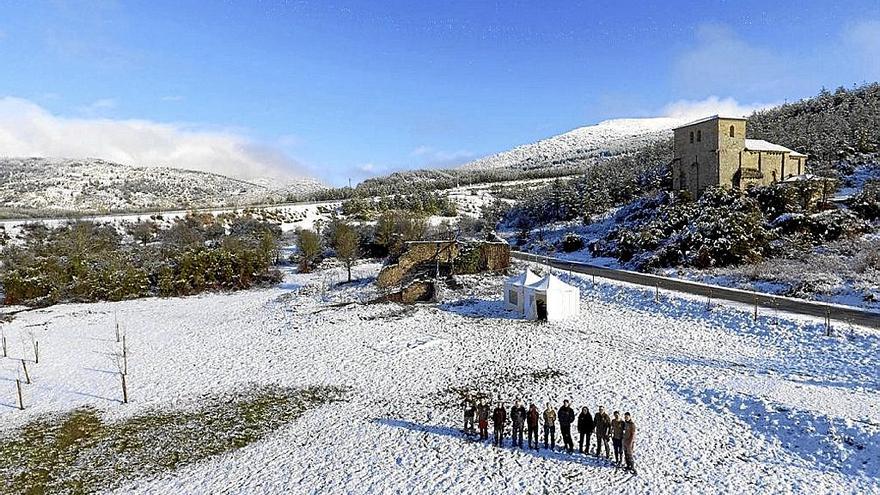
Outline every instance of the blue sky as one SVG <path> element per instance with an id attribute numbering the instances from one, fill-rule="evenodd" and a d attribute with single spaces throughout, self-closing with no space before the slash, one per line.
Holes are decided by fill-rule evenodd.
<path id="1" fill-rule="evenodd" d="M 337 184 L 403 168 L 451 165 L 609 118 L 656 116 L 697 108 L 710 97 L 730 98 L 744 108 L 811 96 L 822 88 L 880 80 L 880 5 L 877 1 L 827 2 L 638 2 L 328 1 L 264 2 L 40 2 L 0 0 L 0 154 L 85 154 L 126 161 L 168 163 L 247 177 L 279 170 L 294 170 Z"/>

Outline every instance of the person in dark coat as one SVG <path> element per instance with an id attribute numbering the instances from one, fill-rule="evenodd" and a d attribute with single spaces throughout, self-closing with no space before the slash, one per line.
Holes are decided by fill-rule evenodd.
<path id="1" fill-rule="evenodd" d="M 527 412 L 524 406 L 520 404 L 519 400 L 516 400 L 512 408 L 510 417 L 512 425 L 512 437 L 513 445 L 523 448 L 523 435 Z"/>
<path id="2" fill-rule="evenodd" d="M 571 433 L 571 426 L 575 419 L 575 414 L 573 409 L 569 405 L 569 401 L 564 399 L 563 405 L 558 412 L 558 418 L 560 425 L 560 429 L 566 451 L 569 453 L 573 453 L 573 441 Z"/>
<path id="3" fill-rule="evenodd" d="M 629 412 L 624 413 L 624 423 L 623 446 L 624 455 L 626 463 L 626 469 L 630 470 L 633 474 L 636 474 L 633 455 L 636 430 L 636 426 Z"/>
<path id="4" fill-rule="evenodd" d="M 471 397 L 467 397 L 463 403 L 464 423 L 464 433 L 467 435 L 471 435 L 475 433 L 475 420 L 477 407 Z"/>
<path id="5" fill-rule="evenodd" d="M 494 429 L 494 442 L 495 446 L 501 447 L 503 444 L 504 429 L 507 421 L 507 414 L 503 403 L 499 403 L 497 407 L 494 409 L 492 417 Z"/>
<path id="6" fill-rule="evenodd" d="M 588 407 L 583 407 L 578 417 L 577 427 L 579 434 L 579 453 L 589 453 L 590 447 L 590 441 L 594 428 L 594 421 Z"/>
<path id="7" fill-rule="evenodd" d="M 621 419 L 618 411 L 614 411 L 610 427 L 612 443 L 614 454 L 615 463 L 619 468 L 622 464 L 622 453 L 623 445 L 622 447 L 624 432 L 624 421 Z"/>
<path id="8" fill-rule="evenodd" d="M 609 435 L 610 431 L 610 418 L 605 411 L 603 406 L 599 406 L 598 411 L 594 418 L 594 424 L 597 444 L 596 455 L 597 457 L 601 456 L 602 448 L 604 444 L 605 456 L 610 459 Z"/>
<path id="9" fill-rule="evenodd" d="M 479 436 L 480 440 L 488 440 L 488 435 L 489 407 L 484 400 L 481 400 L 477 408 L 477 419 L 479 431 Z"/>
<path id="10" fill-rule="evenodd" d="M 544 439 L 545 449 L 555 449 L 555 431 L 556 413 L 549 402 L 547 403 L 546 408 L 543 412 L 543 419 Z M 548 438 L 549 440 L 549 448 L 548 446 Z"/>
<path id="11" fill-rule="evenodd" d="M 529 448 L 533 448 L 535 450 L 539 450 L 539 436 L 538 429 L 539 425 L 540 413 L 534 403 L 531 403 L 527 415 L 528 439 Z"/>

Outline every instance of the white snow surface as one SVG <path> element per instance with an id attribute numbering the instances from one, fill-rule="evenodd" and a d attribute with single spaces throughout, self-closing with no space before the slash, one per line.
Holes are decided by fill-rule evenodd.
<path id="1" fill-rule="evenodd" d="M 0 358 L 0 433 L 7 433 L 39 415 L 91 404 L 113 419 L 128 416 L 148 408 L 176 408 L 204 394 L 255 383 L 291 386 L 332 385 L 350 387 L 349 400 L 320 407 L 256 443 L 155 478 L 134 480 L 117 493 L 874 493 L 880 493 L 880 334 L 861 328 L 838 329 L 839 337 L 824 337 L 821 325 L 803 320 L 763 317 L 754 323 L 748 311 L 720 306 L 707 313 L 703 301 L 665 295 L 655 304 L 653 291 L 555 273 L 582 288 L 582 315 L 564 322 L 539 324 L 522 320 L 502 308 L 500 276 L 461 276 L 464 289 L 442 291 L 443 302 L 405 307 L 391 304 L 330 306 L 339 302 L 367 300 L 373 292 L 371 281 L 380 265 L 362 264 L 354 272 L 362 281 L 340 288 L 331 285 L 343 276 L 340 268 L 307 275 L 288 272 L 283 283 L 273 288 L 179 298 L 153 298 L 115 303 L 71 304 L 22 312 L 3 327 L 13 357 L 31 358 L 30 334 L 40 341 L 41 363 L 29 366 L 34 383 L 25 387 L 26 411 L 14 409 L 14 380 L 19 373 L 19 360 Z M 571 399 L 578 410 L 583 405 L 631 412 L 638 426 L 635 450 L 639 474 L 633 477 L 592 456 L 527 451 L 466 440 L 460 435 L 461 411 L 438 404 L 455 400 L 450 387 L 477 387 L 508 400 L 518 396 L 541 404 Z M 120 391 L 112 355 L 116 350 L 113 319 L 120 321 L 128 339 L 130 405 L 119 404 Z M 530 373 L 550 369 L 564 374 L 552 379 L 530 379 Z"/>
<path id="2" fill-rule="evenodd" d="M 605 154 L 615 154 L 637 148 L 647 144 L 671 137 L 673 128 L 685 122 L 686 119 L 669 117 L 617 119 L 603 121 L 595 125 L 583 127 L 533 143 L 524 145 L 470 162 L 460 167 L 466 169 L 489 169 L 509 167 L 530 168 L 571 160 L 596 157 Z"/>

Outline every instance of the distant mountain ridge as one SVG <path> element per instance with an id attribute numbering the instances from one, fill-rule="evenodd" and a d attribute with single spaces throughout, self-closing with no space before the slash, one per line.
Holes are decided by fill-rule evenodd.
<path id="1" fill-rule="evenodd" d="M 0 208 L 36 210 L 58 210 L 92 212 L 140 209 L 160 209 L 190 207 L 220 207 L 282 201 L 290 197 L 314 192 L 326 187 L 315 179 L 305 178 L 288 181 L 246 181 L 213 173 L 164 167 L 149 167 L 131 166 L 99 159 L 12 158 L 0 158 Z"/>
<path id="2" fill-rule="evenodd" d="M 529 169 L 543 167 L 602 156 L 613 155 L 636 149 L 672 136 L 671 129 L 692 119 L 687 118 L 657 117 L 655 118 L 621 119 L 607 120 L 595 125 L 578 128 L 568 132 L 492 155 L 464 164 L 460 168 L 467 170 L 483 170 L 505 168 Z"/>

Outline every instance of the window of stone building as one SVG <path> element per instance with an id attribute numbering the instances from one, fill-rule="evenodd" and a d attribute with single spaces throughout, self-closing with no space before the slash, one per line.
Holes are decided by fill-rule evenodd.
<path id="1" fill-rule="evenodd" d="M 694 143 L 694 133 L 692 130 L 690 133 L 690 143 Z"/>
<path id="2" fill-rule="evenodd" d="M 701 130 L 698 130 L 697 133 L 697 142 L 701 142 Z"/>
<path id="3" fill-rule="evenodd" d="M 731 137 L 735 137 L 735 129 L 734 125 L 731 125 L 729 128 L 729 136 Z"/>

